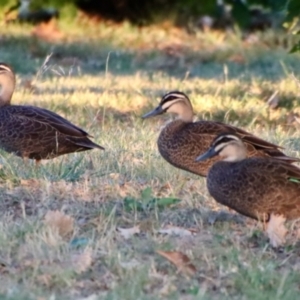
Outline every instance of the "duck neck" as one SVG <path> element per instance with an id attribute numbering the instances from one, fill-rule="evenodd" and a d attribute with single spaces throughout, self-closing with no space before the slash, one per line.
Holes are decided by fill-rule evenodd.
<path id="1" fill-rule="evenodd" d="M 193 121 L 193 111 L 186 110 L 182 110 L 178 115 L 178 119 L 179 119 L 186 123 L 192 123 Z"/>
<path id="2" fill-rule="evenodd" d="M 228 162 L 239 162 L 245 159 L 247 156 L 246 148 L 242 142 L 237 142 L 239 143 L 231 144 L 227 145 L 220 153 L 219 155 L 224 159 L 221 160 Z"/>
<path id="3" fill-rule="evenodd" d="M 176 99 L 171 102 L 171 105 L 170 105 L 166 108 L 168 112 L 168 113 L 172 113 L 176 115 L 177 116 L 176 119 L 178 119 L 186 123 L 190 123 L 193 122 L 193 109 L 191 105 L 191 104 L 187 98 L 183 98 L 185 99 Z"/>
<path id="4" fill-rule="evenodd" d="M 190 123 L 193 122 L 193 112 L 192 108 L 187 105 L 188 104 L 183 103 L 179 102 L 181 103 L 175 103 L 174 105 L 170 107 L 169 111 L 175 113 L 177 116 L 176 120 L 177 119 L 178 119 L 186 123 Z"/>

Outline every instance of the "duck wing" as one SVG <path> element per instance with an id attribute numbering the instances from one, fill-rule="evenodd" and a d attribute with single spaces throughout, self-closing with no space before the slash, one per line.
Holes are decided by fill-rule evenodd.
<path id="1" fill-rule="evenodd" d="M 240 128 L 227 124 L 221 122 L 209 121 L 198 121 L 200 122 L 191 123 L 189 126 L 189 130 L 192 135 L 200 137 L 200 135 L 202 139 L 206 136 L 212 139 L 217 135 L 224 132 L 231 132 L 239 136 L 245 144 L 251 156 L 267 156 L 282 160 L 291 163 L 295 162 L 300 161 L 300 159 L 294 157 L 286 156 L 283 152 L 279 150 L 284 148 L 267 141 L 256 136 Z"/>
<path id="2" fill-rule="evenodd" d="M 41 108 L 32 106 L 11 106 L 10 108 L 12 109 L 11 114 L 15 120 L 26 122 L 27 124 L 31 123 L 31 127 L 37 127 L 38 124 L 43 125 L 50 126 L 54 129 L 62 134 L 69 136 L 76 137 L 88 137 L 89 135 L 87 132 L 73 124 L 64 118 L 57 114 L 53 112 L 46 109 Z"/>
<path id="3" fill-rule="evenodd" d="M 229 131 L 234 133 L 240 137 L 244 142 L 252 144 L 261 149 L 282 149 L 284 148 L 280 146 L 262 139 L 238 127 L 233 126 L 229 124 L 225 124 L 221 122 L 215 122 L 220 128 L 224 128 L 224 132 L 229 130 Z"/>

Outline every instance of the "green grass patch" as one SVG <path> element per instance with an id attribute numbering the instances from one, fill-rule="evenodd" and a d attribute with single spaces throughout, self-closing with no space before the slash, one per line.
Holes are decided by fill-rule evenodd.
<path id="1" fill-rule="evenodd" d="M 243 128 L 259 136 L 284 147 L 287 154 L 299 156 L 299 94 L 300 62 L 298 54 L 287 54 L 293 39 L 280 32 L 267 31 L 242 38 L 238 33 L 217 32 L 188 34 L 176 28 L 154 26 L 135 28 L 127 23 L 116 25 L 99 24 L 79 26 L 62 21 L 59 25 L 64 37 L 54 42 L 45 41 L 32 35 L 33 28 L 29 26 L 11 25 L 0 29 L 1 48 L 0 53 L 1 60 L 13 65 L 17 74 L 17 86 L 12 103 L 37 105 L 54 111 L 87 130 L 106 150 L 72 154 L 44 162 L 37 170 L 32 162 L 25 163 L 19 157 L 0 151 L 0 299 L 243 299 L 296 299 L 299 293 L 299 245 L 296 240 L 297 224 L 290 224 L 291 231 L 285 248 L 276 251 L 270 247 L 260 225 L 237 215 L 216 203 L 208 194 L 204 179 L 172 167 L 158 153 L 156 142 L 161 127 L 170 117 L 164 116 L 144 122 L 140 117 L 155 106 L 166 91 L 180 89 L 189 95 L 195 109 L 196 118 L 223 121 Z M 156 250 L 179 251 L 186 254 L 197 269 L 196 275 L 189 277 L 180 272 L 169 262 L 157 254 Z M 45 223 L 48 211 L 58 211 L 64 215 L 61 228 L 72 228 L 64 235 Z M 158 233 L 159 229 L 168 225 L 196 231 L 191 237 Z M 131 229 L 138 225 L 140 230 L 127 239 L 117 229 Z M 268 99 L 278 90 L 278 105 L 274 108 L 268 107 Z M 45 69 L 40 69 L 49 53 L 53 53 Z M 56 222 L 53 214 L 51 221 Z"/>

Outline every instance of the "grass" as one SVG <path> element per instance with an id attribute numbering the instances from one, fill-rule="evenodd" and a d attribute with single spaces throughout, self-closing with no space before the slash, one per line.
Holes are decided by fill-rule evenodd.
<path id="1" fill-rule="evenodd" d="M 25 165 L 21 159 L 1 151 L 0 163 L 0 299 L 189 299 L 296 299 L 299 293 L 299 246 L 292 230 L 285 247 L 277 250 L 271 248 L 259 224 L 236 215 L 215 203 L 206 190 L 204 179 L 174 168 L 161 158 L 157 150 L 156 141 L 160 127 L 169 117 L 143 121 L 139 116 L 154 107 L 164 92 L 176 89 L 185 91 L 191 98 L 198 118 L 219 120 L 240 126 L 262 137 L 285 147 L 288 154 L 299 156 L 299 125 L 296 118 L 300 111 L 298 78 L 300 69 L 299 56 L 287 54 L 293 40 L 279 32 L 258 33 L 243 39 L 239 33 L 199 32 L 191 35 L 172 27 L 155 26 L 138 29 L 127 24 L 115 25 L 99 24 L 91 26 L 70 26 L 62 21 L 60 26 L 65 35 L 64 40 L 51 43 L 33 37 L 29 26 L 12 25 L 0 28 L 0 59 L 13 65 L 17 73 L 17 86 L 12 103 L 38 105 L 55 111 L 90 132 L 96 142 L 104 146 L 107 150 L 68 155 L 46 162 L 37 170 L 32 163 Z M 187 276 L 165 259 L 157 254 L 156 250 L 179 251 L 186 254 L 197 269 L 195 276 Z M 194 228 L 197 233 L 191 236 L 161 235 L 158 230 L 170 224 L 184 228 Z M 117 228 L 132 228 L 138 224 L 141 232 L 126 239 Z M 279 92 L 279 103 L 276 109 L 269 108 L 266 101 L 275 91 Z M 45 59 L 52 52 L 47 71 L 38 73 Z M 159 201 L 166 198 L 172 205 L 158 206 Z M 222 213 L 221 222 L 213 222 L 216 215 Z"/>

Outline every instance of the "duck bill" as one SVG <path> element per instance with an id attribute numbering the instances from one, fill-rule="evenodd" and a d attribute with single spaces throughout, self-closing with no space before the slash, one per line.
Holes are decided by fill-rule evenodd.
<path id="1" fill-rule="evenodd" d="M 156 116 L 164 113 L 164 111 L 161 106 L 157 106 L 155 109 L 149 112 L 142 116 L 142 119 L 144 119 Z"/>
<path id="2" fill-rule="evenodd" d="M 218 153 L 213 149 L 215 148 L 211 148 L 203 154 L 197 157 L 195 161 L 200 162 L 200 161 L 204 161 L 213 157 L 217 155 Z"/>

